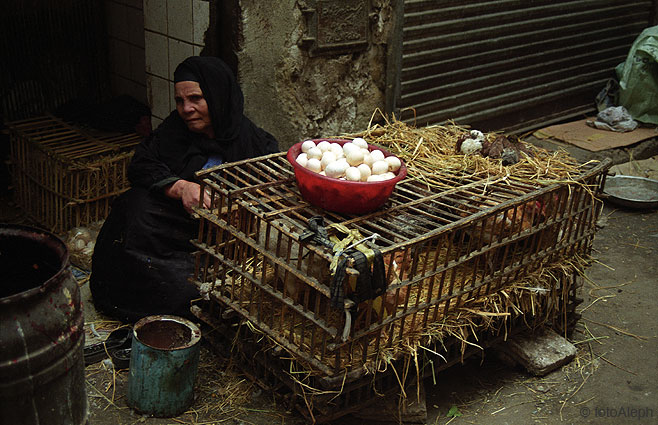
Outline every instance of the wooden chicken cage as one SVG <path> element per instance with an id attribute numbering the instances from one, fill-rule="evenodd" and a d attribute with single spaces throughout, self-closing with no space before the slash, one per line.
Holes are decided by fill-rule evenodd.
<path id="1" fill-rule="evenodd" d="M 121 193 L 128 189 L 127 168 L 135 147 L 142 139 L 137 133 L 101 133 L 80 128 L 52 116 L 40 116 L 5 124 L 10 132 L 10 168 L 15 189 L 15 200 L 27 215 L 41 225 L 56 233 L 62 233 L 74 227 L 86 225 L 106 218 L 112 200 Z"/>
<path id="2" fill-rule="evenodd" d="M 309 423 L 325 423 L 357 411 L 385 396 L 402 396 L 402 389 L 413 401 L 419 380 L 432 377 L 472 356 L 482 355 L 482 350 L 503 342 L 515 335 L 546 324 L 539 315 L 530 318 L 517 315 L 510 324 L 501 318 L 495 318 L 475 335 L 471 334 L 464 340 L 452 336 L 428 344 L 424 350 L 419 350 L 417 358 L 403 356 L 387 366 L 385 370 L 367 374 L 359 369 L 330 376 L 316 376 L 308 374 L 293 357 L 285 355 L 278 344 L 263 340 L 262 334 L 232 318 L 229 309 L 219 303 L 211 303 L 202 306 L 196 305 L 191 309 L 207 328 L 203 336 L 223 356 L 233 358 L 242 372 L 265 390 L 274 392 L 280 401 L 303 415 Z M 553 325 L 561 332 L 569 331 L 580 316 L 575 312 L 577 305 L 583 301 L 576 296 L 576 291 L 582 284 L 582 277 L 558 271 L 553 276 L 556 280 L 554 287 L 563 300 L 555 311 Z M 545 297 L 539 302 L 548 303 L 551 298 Z"/>
<path id="3" fill-rule="evenodd" d="M 409 177 L 398 184 L 387 204 L 381 210 L 362 216 L 345 216 L 317 209 L 304 201 L 297 190 L 293 170 L 282 153 L 211 168 L 197 174 L 200 183 L 213 202 L 213 210 L 196 209 L 200 222 L 193 281 L 218 310 L 202 313 L 208 321 L 219 320 L 218 311 L 234 311 L 251 324 L 253 331 L 269 337 L 240 338 L 242 346 L 252 340 L 256 352 L 265 339 L 289 352 L 293 363 L 320 388 L 336 388 L 349 383 L 359 392 L 369 385 L 365 376 L 376 367 L 384 352 L 396 362 L 408 357 L 402 348 L 411 344 L 430 344 L 439 339 L 443 347 L 450 338 L 442 338 L 441 325 L 472 311 L 477 318 L 477 302 L 522 282 L 525 277 L 532 276 L 532 290 L 525 291 L 533 300 L 517 329 L 548 321 L 564 325 L 575 309 L 575 271 L 556 268 L 544 275 L 540 272 L 566 260 L 586 256 L 590 251 L 601 202 L 596 198 L 602 188 L 609 162 L 582 165 L 580 175 L 568 182 L 542 184 L 514 179 L 436 171 L 433 187 Z M 493 316 L 481 333 L 493 331 L 491 341 L 508 334 L 516 320 L 506 320 L 507 313 Z M 350 250 L 334 252 L 331 244 L 356 245 L 363 257 Z M 334 393 L 331 403 L 350 404 Z M 264 358 L 259 367 L 279 364 Z"/>

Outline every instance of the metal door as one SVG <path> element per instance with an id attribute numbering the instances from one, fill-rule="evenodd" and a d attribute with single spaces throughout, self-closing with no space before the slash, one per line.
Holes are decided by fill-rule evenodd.
<path id="1" fill-rule="evenodd" d="M 405 121 L 423 125 L 450 122 L 491 130 L 524 131 L 569 118 L 595 112 L 595 96 L 605 85 L 607 79 L 615 77 L 614 68 L 625 59 L 629 48 L 639 33 L 655 21 L 656 1 L 602 0 L 504 0 L 500 1 L 454 0 L 435 1 L 401 0 L 396 4 L 398 21 L 389 59 L 387 110 Z"/>

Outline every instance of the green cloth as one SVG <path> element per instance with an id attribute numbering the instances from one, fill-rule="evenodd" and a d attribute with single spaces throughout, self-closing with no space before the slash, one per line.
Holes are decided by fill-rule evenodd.
<path id="1" fill-rule="evenodd" d="M 658 124 L 658 26 L 653 26 L 645 29 L 635 40 L 627 56 L 627 60 L 616 67 L 616 71 L 620 87 L 619 103 L 627 109 L 636 121 L 651 124 Z"/>

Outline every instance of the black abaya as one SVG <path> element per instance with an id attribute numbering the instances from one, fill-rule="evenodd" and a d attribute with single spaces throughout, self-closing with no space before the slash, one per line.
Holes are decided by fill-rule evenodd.
<path id="1" fill-rule="evenodd" d="M 272 153 L 278 151 L 278 144 L 270 134 L 257 127 L 244 115 L 242 94 L 228 67 L 217 58 L 203 57 L 187 58 L 180 66 L 195 76 L 207 101 L 216 137 L 210 140 L 204 135 L 190 132 L 176 111 L 172 112 L 151 137 L 139 145 L 129 167 L 128 174 L 132 188 L 116 199 L 97 239 L 93 256 L 90 285 L 95 306 L 102 312 L 124 321 L 134 322 L 147 315 L 160 314 L 173 314 L 189 318 L 189 301 L 199 296 L 196 288 L 187 280 L 193 272 L 192 245 L 189 241 L 196 236 L 198 224 L 184 209 L 181 201 L 168 198 L 164 195 L 164 188 L 179 179 L 194 181 L 194 173 L 202 168 L 210 157 L 220 157 L 225 163 Z"/>
<path id="2" fill-rule="evenodd" d="M 92 273 L 90 283 L 95 307 L 102 312 L 123 321 L 134 322 L 147 315 L 160 314 L 172 314 L 189 318 L 189 302 L 199 296 L 196 288 L 187 280 L 193 269 L 191 254 L 192 246 L 189 241 L 193 236 L 197 226 L 184 209 L 180 201 L 171 200 L 163 196 L 155 196 L 142 188 L 132 188 L 113 202 L 112 210 L 99 233 L 92 258 Z"/>

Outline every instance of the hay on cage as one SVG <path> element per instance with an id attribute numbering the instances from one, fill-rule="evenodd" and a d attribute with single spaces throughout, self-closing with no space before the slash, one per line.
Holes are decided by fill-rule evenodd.
<path id="1" fill-rule="evenodd" d="M 436 171 L 441 170 L 466 176 L 501 176 L 526 182 L 530 181 L 539 183 L 558 182 L 562 181 L 571 182 L 584 164 L 580 164 L 564 150 L 550 151 L 531 145 L 514 136 L 506 136 L 512 144 L 519 144 L 527 154 L 522 152 L 517 163 L 510 165 L 503 165 L 502 159 L 485 157 L 479 154 L 464 154 L 457 151 L 457 140 L 470 135 L 470 129 L 453 123 L 415 127 L 397 119 L 394 115 L 388 117 L 379 110 L 375 110 L 367 130 L 344 134 L 339 137 L 348 138 L 362 137 L 372 144 L 383 147 L 404 160 L 410 175 L 427 182 L 428 185 L 446 186 L 441 182 L 434 178 Z M 500 133 L 486 133 L 485 140 L 492 141 L 499 137 Z M 371 124 L 378 114 L 385 124 Z"/>

